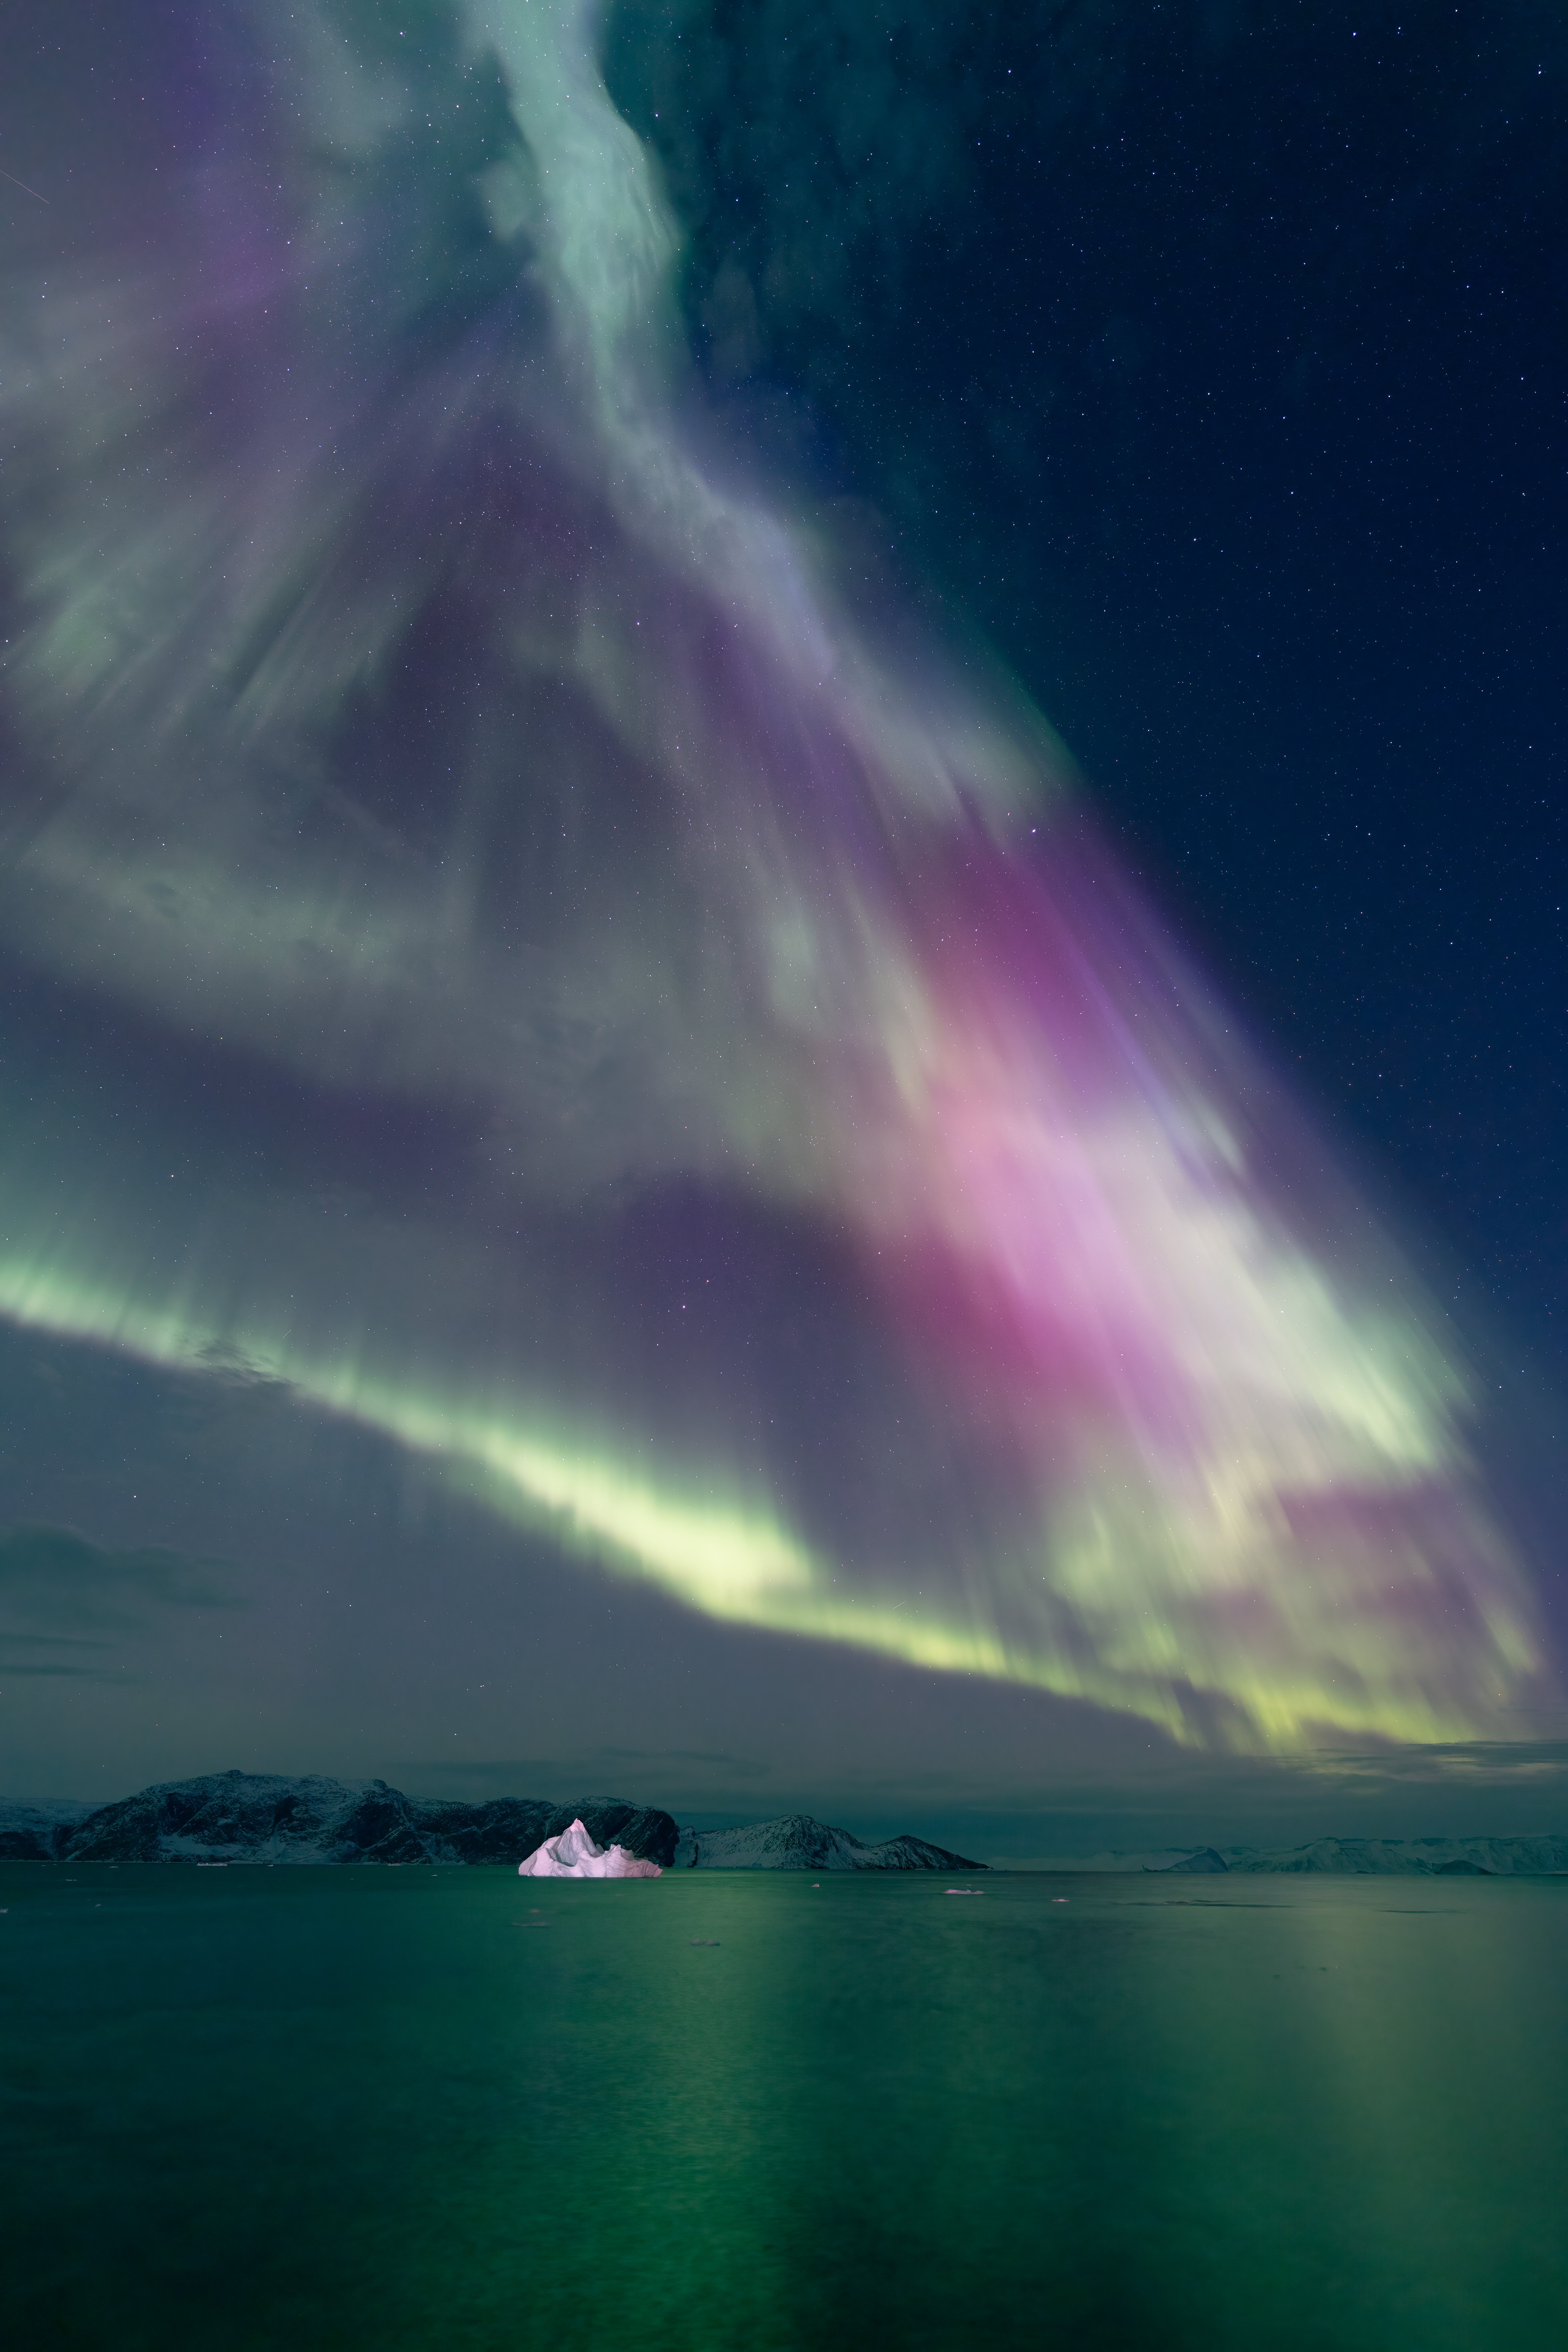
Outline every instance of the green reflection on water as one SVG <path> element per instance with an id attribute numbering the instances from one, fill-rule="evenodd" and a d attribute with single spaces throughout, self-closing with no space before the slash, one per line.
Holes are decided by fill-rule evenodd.
<path id="1" fill-rule="evenodd" d="M 526 1884 L 501 1871 L 183 1870 L 0 1866 L 0 2246 L 13 2340 L 82 2347 L 562 2347 L 1037 2346 L 1399 2352 L 1559 2351 L 1568 2277 L 1561 2216 L 1568 2132 L 1568 1885 L 1267 1880 L 1174 1896 L 1167 1881 L 996 1878 L 965 1899 L 930 1879 L 700 1875 L 616 1885 Z"/>

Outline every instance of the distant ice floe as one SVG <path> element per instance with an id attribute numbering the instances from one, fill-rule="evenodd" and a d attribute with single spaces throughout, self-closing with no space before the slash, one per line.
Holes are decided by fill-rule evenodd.
<path id="1" fill-rule="evenodd" d="M 658 1877 L 663 1874 L 658 1864 L 633 1855 L 626 1847 L 612 1843 L 607 1849 L 598 1846 L 579 1818 L 555 1836 L 546 1839 L 519 1867 L 519 1874 L 543 1877 L 596 1878 Z"/>

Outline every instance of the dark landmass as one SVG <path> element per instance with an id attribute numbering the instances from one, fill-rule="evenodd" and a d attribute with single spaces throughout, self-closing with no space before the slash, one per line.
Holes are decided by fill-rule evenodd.
<path id="1" fill-rule="evenodd" d="M 868 1843 L 847 1831 L 797 1814 L 763 1822 L 710 1832 L 682 1829 L 675 1854 L 676 1866 L 742 1870 L 779 1869 L 824 1871 L 868 1870 L 978 1871 L 988 1866 L 918 1838 L 905 1834 L 876 1843 Z"/>
<path id="2" fill-rule="evenodd" d="M 349 1785 L 321 1776 L 292 1778 L 231 1771 L 150 1787 L 131 1798 L 96 1809 L 64 1805 L 0 1807 L 0 1860 L 294 1864 L 512 1864 L 520 1863 L 542 1843 L 580 1818 L 599 1845 L 619 1843 L 636 1856 L 667 1865 L 673 1860 L 679 1828 L 669 1813 L 616 1800 L 587 1799 L 565 1805 L 544 1800 L 499 1799 L 480 1805 L 410 1798 L 381 1780 Z"/>
<path id="3" fill-rule="evenodd" d="M 1294 1848 L 1205 1847 L 1171 1864 L 1139 1865 L 1130 1857 L 1123 1867 L 1158 1868 L 1163 1874 L 1215 1873 L 1410 1875 L 1543 1875 L 1568 1873 L 1568 1836 L 1540 1835 L 1500 1838 L 1388 1840 L 1326 1838 Z"/>
<path id="4" fill-rule="evenodd" d="M 1222 1856 L 1214 1849 L 1205 1847 L 1168 1867 L 1174 1874 L 1207 1874 L 1226 1872 L 1229 1866 Z"/>

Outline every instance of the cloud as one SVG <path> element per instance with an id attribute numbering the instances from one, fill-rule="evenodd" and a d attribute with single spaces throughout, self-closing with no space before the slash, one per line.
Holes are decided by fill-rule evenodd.
<path id="1" fill-rule="evenodd" d="M 165 1608 L 226 1609 L 247 1605 L 223 1580 L 228 1573 L 226 1562 L 159 1547 L 116 1549 L 100 1547 L 71 1528 L 16 1522 L 0 1530 L 0 1607 L 25 1622 L 53 1627 L 94 1625 L 122 1632 L 142 1626 L 154 1612 Z M 80 1646 L 87 1638 L 63 1634 L 34 1637 L 9 1634 L 0 1637 L 13 1647 L 42 1642 L 54 1648 Z M 13 1666 L 10 1672 L 93 1672 L 91 1666 Z"/>
<path id="2" fill-rule="evenodd" d="M 463 1761 L 448 1759 L 397 1759 L 390 1768 L 395 1783 L 424 1781 L 434 1778 L 478 1784 L 498 1795 L 535 1795 L 542 1786 L 562 1775 L 581 1769 L 550 1758 Z"/>
<path id="3" fill-rule="evenodd" d="M 1568 1739 L 1541 1738 L 1425 1744 L 1362 1754 L 1316 1754 L 1300 1761 L 1301 1771 L 1336 1780 L 1376 1784 L 1391 1780 L 1435 1785 L 1508 1783 L 1568 1777 Z"/>
<path id="4" fill-rule="evenodd" d="M 58 1654 L 110 1651 L 115 1646 L 111 1641 L 81 1636 L 0 1633 L 0 1683 L 7 1678 L 34 1677 L 106 1679 L 112 1670 L 103 1659 L 73 1663 L 71 1656 Z M 37 1654 L 41 1652 L 53 1654 L 40 1658 Z"/>
<path id="5" fill-rule="evenodd" d="M 32 1678 L 115 1679 L 123 1682 L 128 1678 L 121 1674 L 115 1675 L 106 1666 L 89 1666 L 58 1663 L 16 1663 L 0 1660 L 0 1681 L 26 1677 Z"/>
<path id="6" fill-rule="evenodd" d="M 742 1781 L 766 1778 L 772 1769 L 765 1763 L 718 1750 L 643 1748 L 601 1746 L 575 1759 L 539 1758 L 462 1761 L 453 1759 L 405 1759 L 392 1767 L 393 1775 L 417 1786 L 430 1783 L 479 1790 L 495 1796 L 536 1796 L 556 1790 L 581 1790 L 617 1772 L 648 1787 L 654 1779 L 673 1780 L 684 1769 L 717 1770 Z"/>
<path id="7" fill-rule="evenodd" d="M 37 1648 L 83 1650 L 87 1649 L 100 1650 L 112 1646 L 109 1642 L 91 1637 L 62 1635 L 0 1634 L 0 1643 L 11 1650 Z"/>
<path id="8" fill-rule="evenodd" d="M 673 1748 L 650 1749 L 605 1747 L 595 1752 L 602 1759 L 668 1766 L 681 1764 L 692 1764 L 721 1769 L 752 1778 L 765 1775 L 772 1769 L 766 1762 L 737 1756 L 727 1750 Z"/>

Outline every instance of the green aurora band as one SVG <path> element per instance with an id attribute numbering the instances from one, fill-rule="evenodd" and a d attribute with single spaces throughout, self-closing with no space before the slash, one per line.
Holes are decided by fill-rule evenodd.
<path id="1" fill-rule="evenodd" d="M 1413 1279 L 1091 835 L 1050 728 L 1002 675 L 926 642 L 866 574 L 860 542 L 785 511 L 705 445 L 680 376 L 672 283 L 679 236 L 651 163 L 605 93 L 593 10 L 549 0 L 380 15 L 324 4 L 242 19 L 272 79 L 226 87 L 223 162 L 192 166 L 136 274 L 97 254 L 31 303 L 6 354 L 5 413 L 20 451 L 10 528 L 28 617 L 6 676 L 27 772 L 3 837 L 0 935 L 20 971 L 121 1014 L 153 1059 L 208 1075 L 147 1092 L 37 1047 L 0 1085 L 0 1314 L 183 1375 L 260 1379 L 431 1459 L 487 1506 L 713 1617 L 1017 1683 L 1140 1716 L 1177 1739 L 1285 1750 L 1330 1734 L 1457 1740 L 1493 1727 L 1542 1670 L 1529 1584 L 1475 1488 L 1464 1433 L 1472 1386 Z M 768 1380 L 738 1341 L 677 1357 L 615 1274 L 628 1203 L 663 1198 L 745 1234 L 814 1231 L 842 1289 L 847 1468 L 823 1483 L 778 1449 Z M 405 1105 L 447 1136 L 446 1191 L 311 1161 L 323 1103 Z M 224 1131 L 264 1069 L 289 1138 L 286 1175 L 258 1176 Z"/>

